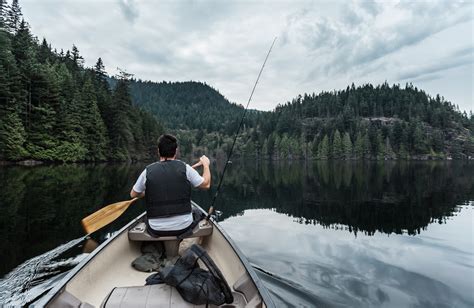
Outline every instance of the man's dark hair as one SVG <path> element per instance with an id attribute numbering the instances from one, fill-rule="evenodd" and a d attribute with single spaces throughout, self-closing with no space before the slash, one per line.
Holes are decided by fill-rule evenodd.
<path id="1" fill-rule="evenodd" d="M 177 142 L 177 138 L 172 135 L 166 134 L 164 134 L 159 137 L 158 142 L 158 148 L 160 157 L 172 157 L 176 154 L 176 150 L 178 145 Z"/>

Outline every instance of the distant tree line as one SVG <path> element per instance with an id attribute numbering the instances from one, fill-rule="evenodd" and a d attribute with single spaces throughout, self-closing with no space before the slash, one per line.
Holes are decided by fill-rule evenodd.
<path id="1" fill-rule="evenodd" d="M 127 74 L 119 75 L 114 89 L 110 88 L 102 59 L 98 59 L 94 68 L 84 68 L 84 60 L 76 46 L 66 52 L 53 50 L 44 38 L 41 43 L 31 34 L 28 23 L 23 19 L 18 0 L 13 0 L 10 6 L 5 0 L 0 1 L 0 160 L 21 160 L 28 159 L 65 162 L 144 159 L 156 156 L 156 139 L 163 130 L 159 122 L 150 114 L 132 106 Z"/>
<path id="2" fill-rule="evenodd" d="M 301 95 L 271 112 L 250 110 L 236 144 L 235 157 L 284 160 L 291 159 L 377 159 L 462 159 L 474 156 L 474 117 L 472 113 L 460 112 L 459 108 L 438 95 L 433 98 L 409 83 L 404 88 L 385 83 L 375 87 L 370 84 L 357 87 L 353 85 L 344 90 Z M 199 82 L 167 83 L 142 82 L 132 81 L 132 95 L 136 104 L 148 110 L 164 121 L 179 137 L 181 144 L 181 154 L 185 156 L 197 156 L 205 153 L 224 158 L 231 145 L 243 110 L 242 106 L 228 103 L 226 99 L 209 86 Z"/>
<path id="3" fill-rule="evenodd" d="M 357 87 L 353 85 L 344 90 L 299 96 L 287 104 L 278 106 L 275 111 L 262 119 L 259 127 L 264 138 L 255 143 L 260 144 L 264 156 L 281 158 L 294 157 L 302 157 L 320 159 L 363 159 L 452 158 L 466 158 L 474 156 L 474 117 L 471 111 L 469 117 L 466 112 L 461 113 L 458 108 L 438 95 L 434 99 L 410 84 L 402 88 L 398 85 L 390 86 L 386 83 L 375 87 L 370 84 Z"/>

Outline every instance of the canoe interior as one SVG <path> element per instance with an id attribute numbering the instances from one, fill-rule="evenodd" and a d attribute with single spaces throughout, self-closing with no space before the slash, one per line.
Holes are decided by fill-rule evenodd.
<path id="1" fill-rule="evenodd" d="M 127 231 L 141 221 L 138 220 L 120 233 L 104 247 L 77 270 L 57 292 L 47 304 L 48 307 L 56 307 L 63 304 L 60 299 L 69 296 L 78 299 L 81 303 L 99 307 L 106 297 L 114 288 L 127 287 L 137 287 L 144 286 L 146 278 L 152 273 L 140 272 L 131 266 L 132 261 L 140 255 L 141 242 L 129 240 Z M 238 254 L 233 248 L 226 237 L 214 223 L 210 221 L 213 226 L 213 231 L 211 235 L 205 237 L 191 238 L 184 239 L 181 243 L 179 248 L 180 254 L 188 247 L 195 243 L 200 244 L 207 252 L 221 271 L 228 284 L 236 295 L 233 304 L 225 307 L 267 307 L 261 295 L 261 286 L 255 283 L 256 274 L 249 273 Z M 175 289 L 167 286 L 162 286 L 151 289 L 154 305 L 149 300 L 146 307 L 198 307 L 184 301 Z M 144 290 L 130 289 L 128 293 L 122 290 L 116 291 L 129 294 Z M 129 307 L 122 303 L 120 307 Z M 243 303 L 239 298 L 245 298 Z M 146 291 L 151 294 L 150 290 Z"/>

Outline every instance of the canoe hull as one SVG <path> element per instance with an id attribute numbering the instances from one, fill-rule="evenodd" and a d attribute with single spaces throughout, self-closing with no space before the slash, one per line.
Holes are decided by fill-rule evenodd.
<path id="1" fill-rule="evenodd" d="M 143 286 L 150 273 L 139 272 L 131 267 L 131 262 L 141 254 L 140 247 L 142 242 L 130 241 L 127 233 L 145 218 L 145 212 L 133 220 L 98 247 L 82 262 L 63 278 L 64 279 L 33 306 L 54 306 L 61 294 L 70 294 L 84 303 L 99 306 L 114 287 L 120 287 Z M 185 239 L 180 246 L 180 251 L 195 243 L 200 244 L 206 251 L 222 272 L 229 286 L 236 292 L 244 290 L 247 301 L 251 301 L 262 307 L 274 307 L 267 290 L 245 257 L 221 227 L 220 227 L 212 218 L 209 222 L 213 227 L 213 231 L 210 236 Z M 204 212 L 197 204 L 193 203 L 194 207 Z"/>

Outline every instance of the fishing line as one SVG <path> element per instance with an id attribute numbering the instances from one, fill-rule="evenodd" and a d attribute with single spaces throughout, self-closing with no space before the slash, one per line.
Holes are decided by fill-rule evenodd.
<path id="1" fill-rule="evenodd" d="M 219 181 L 217 189 L 212 201 L 211 205 L 209 209 L 207 219 L 213 214 L 214 210 L 214 205 L 219 193 L 225 174 L 228 165 L 233 152 L 234 147 L 244 120 L 251 100 L 264 68 L 272 49 L 277 38 L 275 37 L 266 56 L 255 83 L 252 90 L 245 109 L 244 110 L 236 133 L 234 138 L 233 143 L 228 154 L 226 163 Z"/>

